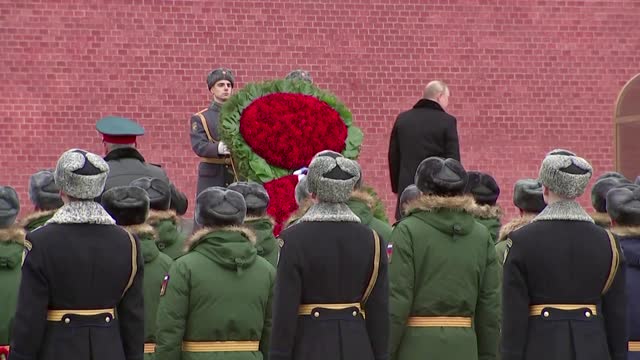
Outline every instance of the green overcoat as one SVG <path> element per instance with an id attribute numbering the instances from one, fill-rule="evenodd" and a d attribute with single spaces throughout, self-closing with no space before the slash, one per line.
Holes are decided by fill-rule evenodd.
<path id="1" fill-rule="evenodd" d="M 24 250 L 25 232 L 20 226 L 13 226 L 9 228 L 0 229 L 0 347 L 9 345 L 10 341 L 10 335 L 16 308 L 18 295 L 18 291 L 21 277 L 21 267 Z"/>
<path id="2" fill-rule="evenodd" d="M 167 211 L 151 211 L 147 220 L 147 223 L 155 229 L 158 235 L 156 242 L 158 249 L 174 260 L 184 254 L 184 245 L 185 237 L 178 227 L 179 221 L 175 211 L 169 210 Z"/>
<path id="3" fill-rule="evenodd" d="M 258 256 L 255 247 L 255 236 L 252 231 L 245 227 L 223 227 L 221 228 L 205 228 L 198 232 L 187 242 L 188 252 L 173 263 L 169 272 L 169 280 L 164 293 L 161 297 L 157 319 L 156 360 L 233 360 L 266 359 L 271 329 L 271 304 L 275 273 L 275 268 L 264 259 Z M 209 341 L 252 341 L 259 342 L 259 351 L 217 352 L 182 352 L 181 345 L 183 341 L 200 342 Z"/>
<path id="4" fill-rule="evenodd" d="M 396 225 L 390 241 L 395 245 L 390 265 L 390 298 L 391 332 L 390 351 L 391 359 L 403 360 L 436 359 L 459 360 L 484 360 L 495 359 L 498 349 L 500 310 L 500 301 L 498 269 L 493 241 L 487 229 L 476 221 L 471 213 L 476 205 L 471 197 L 441 197 L 424 195 L 417 201 L 413 202 L 406 217 Z M 409 317 L 443 317 L 469 317 L 473 319 L 473 327 L 408 327 Z"/>
<path id="5" fill-rule="evenodd" d="M 32 231 L 39 227 L 43 225 L 54 215 L 57 210 L 50 210 L 46 211 L 37 211 L 28 215 L 20 221 L 20 226 L 24 228 L 28 232 Z"/>
<path id="6" fill-rule="evenodd" d="M 488 229 L 491 235 L 494 244 L 497 243 L 501 225 L 502 209 L 498 206 L 482 205 L 478 205 L 474 208 L 473 212 L 477 221 Z"/>
<path id="7" fill-rule="evenodd" d="M 244 224 L 256 234 L 256 246 L 257 254 L 267 260 L 272 265 L 276 268 L 278 259 L 279 249 L 278 242 L 273 233 L 275 222 L 271 217 L 267 216 L 261 217 L 247 217 Z"/>
<path id="8" fill-rule="evenodd" d="M 355 190 L 352 194 L 350 199 L 347 204 L 353 213 L 354 212 L 360 219 L 362 224 L 369 226 L 371 229 L 376 231 L 380 237 L 384 239 L 387 243 L 390 241 L 392 229 L 390 224 L 384 222 L 374 216 L 375 198 L 364 190 Z"/>
<path id="9" fill-rule="evenodd" d="M 506 258 L 507 249 L 511 244 L 511 240 L 508 238 L 509 234 L 530 223 L 535 216 L 536 215 L 527 214 L 513 219 L 502 227 L 499 234 L 498 241 L 495 246 L 497 259 L 501 267 L 503 265 Z"/>

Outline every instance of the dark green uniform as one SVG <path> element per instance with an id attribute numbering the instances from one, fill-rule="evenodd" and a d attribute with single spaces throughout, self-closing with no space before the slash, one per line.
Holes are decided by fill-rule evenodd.
<path id="1" fill-rule="evenodd" d="M 21 276 L 21 263 L 24 250 L 24 241 L 25 233 L 20 227 L 13 227 L 0 230 L 0 347 L 9 345 L 11 329 L 17 302 L 19 285 Z"/>
<path id="2" fill-rule="evenodd" d="M 267 216 L 262 217 L 247 217 L 244 224 L 255 232 L 257 238 L 256 245 L 257 254 L 267 260 L 271 264 L 276 268 L 278 258 L 279 248 L 277 240 L 273 234 L 274 220 Z"/>
<path id="3" fill-rule="evenodd" d="M 374 216 L 375 200 L 373 196 L 362 190 L 355 190 L 347 204 L 352 211 L 360 218 L 361 223 L 376 231 L 387 243 L 391 237 L 392 228 L 391 228 L 390 224 L 384 222 Z"/>
<path id="4" fill-rule="evenodd" d="M 394 251 L 390 266 L 391 359 L 404 360 L 412 359 L 483 360 L 495 359 L 498 349 L 500 310 L 498 267 L 495 254 L 494 244 L 486 228 L 477 223 L 470 213 L 475 206 L 472 198 L 423 196 L 420 200 L 415 202 L 415 208 L 408 208 L 408 216 L 396 225 L 391 238 L 394 245 Z M 421 318 L 426 317 L 458 317 L 473 318 L 473 324 L 468 327 L 426 327 L 408 326 L 409 318 Z"/>
<path id="5" fill-rule="evenodd" d="M 498 237 L 498 241 L 495 246 L 497 259 L 500 265 L 504 263 L 507 253 L 507 249 L 511 246 L 512 242 L 508 237 L 510 233 L 511 233 L 530 223 L 535 216 L 536 215 L 524 215 L 513 219 L 509 222 L 500 228 L 500 232 Z"/>
<path id="6" fill-rule="evenodd" d="M 184 245 L 185 237 L 183 233 L 178 229 L 179 219 L 174 211 L 154 211 L 152 210 L 147 221 L 148 224 L 154 227 L 158 234 L 158 237 L 156 243 L 159 250 L 168 255 L 171 259 L 175 259 L 184 254 Z"/>
<path id="7" fill-rule="evenodd" d="M 49 210 L 47 211 L 37 211 L 27 216 L 20 221 L 20 225 L 27 231 L 32 231 L 39 227 L 43 225 L 55 214 L 56 210 Z"/>
<path id="8" fill-rule="evenodd" d="M 491 235 L 494 245 L 497 241 L 501 226 L 502 211 L 499 206 L 481 205 L 477 205 L 474 211 L 474 214 L 477 221 L 488 229 Z"/>
<path id="9" fill-rule="evenodd" d="M 254 245 L 255 237 L 251 231 L 242 227 L 206 228 L 195 234 L 189 241 L 189 252 L 175 261 L 171 267 L 165 294 L 161 296 L 158 319 L 156 360 L 167 360 L 231 359 L 235 360 L 266 359 L 271 327 L 271 307 L 272 289 L 275 278 L 275 269 L 265 260 L 258 256 Z M 217 352 L 190 352 L 181 350 L 183 341 L 198 342 L 231 341 L 250 341 L 259 342 L 259 351 Z"/>

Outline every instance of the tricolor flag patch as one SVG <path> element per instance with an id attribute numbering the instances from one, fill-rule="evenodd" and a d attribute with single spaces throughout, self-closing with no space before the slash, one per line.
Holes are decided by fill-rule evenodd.
<path id="1" fill-rule="evenodd" d="M 160 292 L 160 296 L 164 296 L 165 292 L 166 294 L 166 289 L 168 285 L 170 277 L 167 273 L 163 279 Z"/>

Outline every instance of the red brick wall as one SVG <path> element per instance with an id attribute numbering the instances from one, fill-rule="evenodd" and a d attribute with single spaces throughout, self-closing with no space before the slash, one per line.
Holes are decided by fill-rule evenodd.
<path id="1" fill-rule="evenodd" d="M 277 0 L 263 1 L 171 1 L 157 0 L 92 2 L 23 0 L 0 3 L 0 182 L 18 188 L 25 210 L 29 210 L 26 188 L 29 175 L 40 168 L 53 166 L 60 152 L 75 146 L 99 153 L 102 147 L 94 127 L 96 119 L 112 113 L 140 120 L 148 132 L 139 143 L 149 161 L 163 164 L 176 184 L 190 195 L 194 193 L 197 161 L 188 144 L 188 116 L 209 104 L 204 78 L 209 70 L 222 64 L 236 71 L 238 84 L 281 77 L 294 68 L 309 69 L 318 85 L 337 94 L 352 110 L 356 123 L 366 132 L 361 158 L 367 182 L 375 186 L 390 206 L 395 199 L 389 190 L 386 156 L 390 129 L 397 113 L 414 105 L 427 81 L 437 77 L 449 83 L 452 91 L 450 111 L 458 117 L 463 163 L 469 169 L 483 169 L 495 175 L 504 189 L 501 202 L 512 214 L 511 189 L 516 178 L 535 176 L 542 154 L 554 147 L 568 147 L 591 160 L 598 174 L 614 166 L 612 107 L 621 86 L 639 70 L 640 58 L 640 1 L 500 1 L 490 0 L 376 1 L 354 0 L 298 1 Z"/>

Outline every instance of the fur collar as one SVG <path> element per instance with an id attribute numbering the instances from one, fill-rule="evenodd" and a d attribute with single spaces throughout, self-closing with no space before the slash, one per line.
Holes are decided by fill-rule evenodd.
<path id="1" fill-rule="evenodd" d="M 475 210 L 474 208 L 473 214 L 477 217 L 483 219 L 500 219 L 503 214 L 502 209 L 497 205 L 491 206 L 493 205 L 476 205 Z"/>
<path id="2" fill-rule="evenodd" d="M 14 242 L 20 244 L 24 244 L 26 233 L 22 227 L 16 226 L 15 225 L 8 228 L 4 228 L 0 229 L 0 242 Z"/>
<path id="3" fill-rule="evenodd" d="M 145 163 L 145 159 L 137 149 L 133 147 L 128 148 L 121 148 L 115 149 L 109 152 L 104 158 L 105 161 L 110 162 L 108 161 L 119 160 L 125 158 L 133 158 Z"/>
<path id="4" fill-rule="evenodd" d="M 299 222 L 353 222 L 360 223 L 360 218 L 351 211 L 347 204 L 343 203 L 338 203 L 318 202 L 311 207 L 299 220 Z"/>
<path id="5" fill-rule="evenodd" d="M 611 232 L 619 236 L 625 237 L 630 236 L 636 237 L 640 237 L 640 226 L 637 225 L 633 226 L 625 226 L 617 225 L 611 228 Z"/>
<path id="6" fill-rule="evenodd" d="M 579 203 L 574 200 L 562 200 L 546 206 L 544 210 L 531 221 L 565 220 L 576 221 L 582 221 L 594 223 L 594 221 L 585 211 L 580 205 Z"/>
<path id="7" fill-rule="evenodd" d="M 406 207 L 406 214 L 419 210 L 429 212 L 442 209 L 467 212 L 473 215 L 477 206 L 472 196 L 464 196 L 446 197 L 430 195 L 423 195 L 418 198 L 408 203 Z"/>
<path id="8" fill-rule="evenodd" d="M 506 240 L 510 233 L 511 233 L 530 223 L 536 215 L 528 214 L 524 215 L 513 219 L 511 221 L 501 227 L 498 238 L 498 242 Z"/>
<path id="9" fill-rule="evenodd" d="M 376 202 L 375 198 L 364 190 L 358 190 L 353 190 L 350 200 L 355 200 L 360 201 L 366 204 L 369 209 L 372 210 L 375 208 Z"/>
<path id="10" fill-rule="evenodd" d="M 309 209 L 314 203 L 313 200 L 309 199 L 305 199 L 299 206 L 297 210 L 287 219 L 283 226 L 283 230 L 287 228 L 291 225 L 297 222 Z"/>
<path id="11" fill-rule="evenodd" d="M 432 109 L 440 111 L 445 112 L 445 111 L 440 104 L 432 100 L 426 99 L 422 98 L 424 99 L 420 99 L 414 106 L 413 109 L 420 108 L 425 108 Z"/>
<path id="12" fill-rule="evenodd" d="M 207 235 L 211 233 L 225 231 L 232 232 L 236 232 L 241 234 L 245 237 L 254 245 L 256 244 L 256 236 L 254 232 L 250 229 L 246 227 L 242 226 L 224 226 L 220 227 L 206 227 L 198 231 L 191 236 L 191 238 L 187 239 L 184 244 L 184 250 L 189 251 L 199 242 Z"/>
<path id="13" fill-rule="evenodd" d="M 46 224 L 90 224 L 115 225 L 115 221 L 104 209 L 100 204 L 92 200 L 84 200 L 70 202 L 62 206 Z"/>
<path id="14" fill-rule="evenodd" d="M 20 226 L 25 227 L 30 223 L 41 218 L 51 215 L 52 215 L 59 209 L 54 209 L 56 210 L 36 211 L 26 216 L 20 220 Z"/>
<path id="15" fill-rule="evenodd" d="M 179 219 L 175 211 L 173 210 L 169 210 L 161 211 L 151 210 L 148 217 L 147 222 L 148 223 L 152 225 L 154 225 L 163 220 L 170 220 L 174 223 L 177 224 Z"/>
<path id="16" fill-rule="evenodd" d="M 267 215 L 259 217 L 253 216 L 247 216 L 244 221 L 246 223 L 256 221 L 264 220 L 268 220 L 274 227 L 276 223 L 275 220 L 275 219 Z"/>
<path id="17" fill-rule="evenodd" d="M 123 226 L 124 229 L 135 235 L 150 235 L 154 237 L 152 238 L 157 238 L 157 233 L 154 228 L 150 225 L 146 224 L 139 224 L 135 225 Z"/>
<path id="18" fill-rule="evenodd" d="M 603 213 L 595 212 L 589 215 L 591 216 L 591 217 L 596 224 L 603 227 L 610 227 L 611 225 L 611 219 L 608 213 Z"/>

